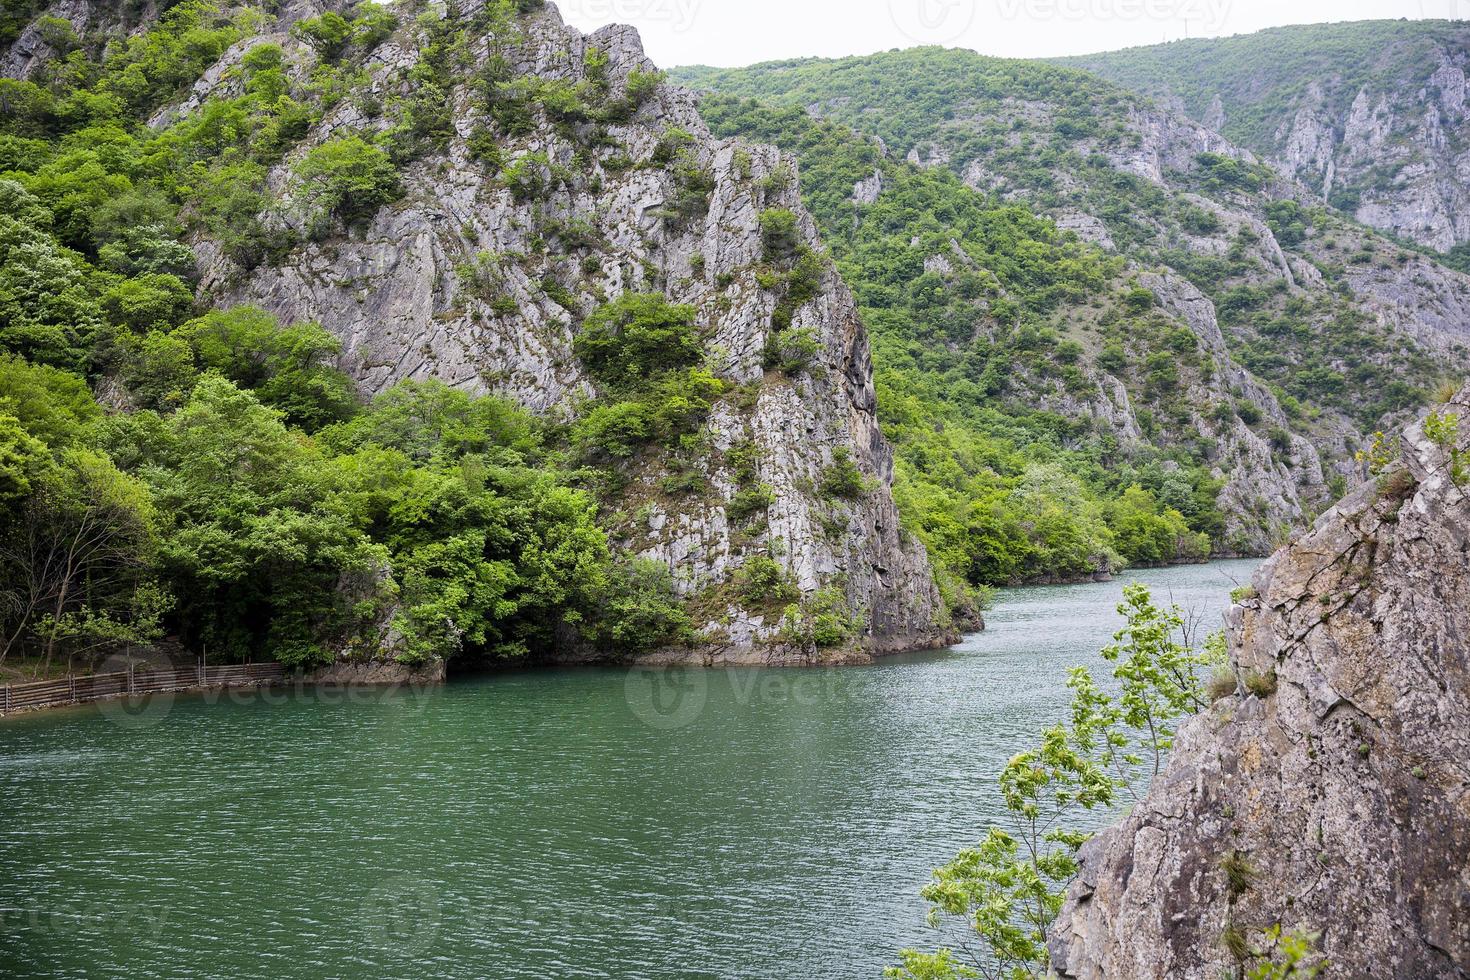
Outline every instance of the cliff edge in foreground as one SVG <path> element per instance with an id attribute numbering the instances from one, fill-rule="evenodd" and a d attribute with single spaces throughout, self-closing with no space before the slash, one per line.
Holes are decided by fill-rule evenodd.
<path id="1" fill-rule="evenodd" d="M 1272 949 L 1266 930 L 1275 925 L 1317 934 L 1326 977 L 1470 977 L 1470 495 L 1469 387 L 1446 406 L 1405 433 L 1401 460 L 1322 517 L 1311 532 L 1275 555 L 1256 575 L 1254 595 L 1232 610 L 1227 633 L 1238 688 L 1182 730 L 1169 765 L 1142 803 L 1121 823 L 1095 837 L 1082 851 L 1083 866 L 1051 935 L 1051 959 L 1062 976 L 1074 978 L 1211 978 L 1240 975 Z"/>

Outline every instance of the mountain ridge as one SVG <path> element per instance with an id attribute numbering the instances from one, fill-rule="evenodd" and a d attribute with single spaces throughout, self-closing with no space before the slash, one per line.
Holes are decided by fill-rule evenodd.
<path id="1" fill-rule="evenodd" d="M 117 324 L 104 305 L 105 345 L 80 338 L 72 356 L 106 400 L 112 450 L 130 480 L 170 482 L 169 462 L 134 445 L 145 429 L 174 430 L 207 409 L 199 398 L 228 399 L 249 415 L 263 396 L 291 405 L 306 392 L 263 388 L 237 330 L 270 345 L 281 328 L 313 337 L 305 364 L 334 393 L 329 415 L 294 435 L 259 414 L 259 423 L 355 472 L 291 505 L 351 514 L 356 553 L 317 614 L 323 623 L 360 618 L 345 642 L 301 626 L 300 657 L 424 661 L 503 650 L 500 656 L 650 653 L 699 661 L 813 663 L 939 645 L 953 637 L 952 616 L 979 625 L 963 593 L 941 600 L 921 544 L 903 531 L 890 494 L 892 455 L 876 423 L 867 337 L 796 196 L 792 166 L 775 151 L 713 140 L 685 96 L 665 84 L 630 27 L 582 36 L 537 0 L 473 0 L 457 5 L 290 3 L 275 9 L 185 0 L 106 47 L 110 19 L 60 2 L 20 31 L 9 50 L 25 54 L 6 91 L 24 97 L 17 188 L 59 209 L 62 166 L 158 214 L 157 240 L 115 246 L 168 256 L 170 272 L 116 287 L 164 289 L 174 305 Z M 504 555 L 484 522 L 542 483 L 570 522 L 596 521 L 552 542 L 526 527 Z M 442 539 L 445 504 L 359 508 L 407 489 L 362 487 L 424 457 L 434 472 L 468 524 Z M 455 449 L 408 438 L 410 423 L 446 427 L 445 411 L 474 420 L 537 413 L 502 430 L 535 430 L 535 452 L 486 432 Z M 527 638 L 488 647 L 498 611 L 493 589 L 544 590 L 553 607 L 518 625 Z M 66 213 L 75 266 L 113 261 L 85 208 Z M 213 358 L 230 359 L 232 391 L 194 373 Z M 16 332 L 0 334 L 11 349 L 43 362 L 48 356 Z M 585 587 L 556 562 L 590 562 Z M 181 627 L 193 638 L 214 629 L 186 612 Z M 310 562 L 324 558 L 320 543 L 297 543 Z M 111 287 L 110 273 L 90 267 L 98 289 Z M 366 406 L 339 389 L 342 371 Z M 778 366 L 766 351 L 788 345 Z"/>
<path id="2" fill-rule="evenodd" d="M 1187 40 L 1052 61 L 1057 64 L 1087 69 L 1133 90 L 1175 104 L 1192 117 L 1281 165 L 1285 172 L 1307 183 L 1318 197 L 1371 226 L 1445 254 L 1461 266 L 1470 231 L 1463 188 L 1470 165 L 1465 138 L 1465 72 L 1470 63 L 1470 21 L 1401 20 L 1284 27 L 1228 38 Z"/>

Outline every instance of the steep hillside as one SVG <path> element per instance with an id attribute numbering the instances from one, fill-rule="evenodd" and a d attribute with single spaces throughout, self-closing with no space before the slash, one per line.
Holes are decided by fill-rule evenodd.
<path id="1" fill-rule="evenodd" d="M 1133 270 L 1022 207 L 987 199 L 949 173 L 885 158 L 872 140 L 800 112 L 709 96 L 703 110 L 718 130 L 772 140 L 801 154 L 803 189 L 876 337 L 880 415 L 900 454 L 899 504 L 947 565 L 983 583 L 1088 574 L 1118 562 L 1154 563 L 1204 554 L 1197 537 L 1211 538 L 1216 552 L 1266 550 L 1283 527 L 1301 520 L 1314 495 L 1325 495 L 1321 465 L 1311 445 L 1286 433 L 1288 420 L 1270 392 L 1230 362 L 1216 324 L 1200 307 L 1197 294 L 1180 278 Z"/>
<path id="2" fill-rule="evenodd" d="M 1469 388 L 1404 436 L 1402 459 L 1382 453 L 1380 476 L 1324 516 L 1310 533 L 1271 559 L 1256 576 L 1254 592 L 1230 617 L 1229 642 L 1236 687 L 1180 731 L 1166 769 L 1123 821 L 1083 846 L 1081 871 L 1051 935 L 1052 962 L 1064 977 L 1214 978 L 1285 962 L 1264 931 L 1273 926 L 1316 937 L 1310 962 L 1331 964 L 1324 976 L 1464 977 L 1470 960 L 1470 918 L 1464 914 L 1470 887 L 1470 797 L 1465 793 L 1470 756 L 1470 663 L 1464 638 L 1470 627 L 1470 581 L 1465 560 L 1470 503 L 1465 491 L 1470 447 L 1461 423 L 1470 409 Z"/>
<path id="3" fill-rule="evenodd" d="M 4 173 L 14 228 L 10 258 L 47 250 L 43 273 L 64 280 L 70 306 L 58 310 L 53 289 L 11 289 L 0 341 L 29 377 L 49 365 L 85 378 L 112 415 L 32 450 L 101 452 L 152 503 L 146 537 L 163 542 L 160 562 L 140 553 L 114 615 L 139 623 L 138 590 L 161 579 L 178 604 L 165 623 L 213 649 L 268 649 L 294 630 L 295 659 L 389 654 L 416 661 L 576 650 L 629 653 L 681 640 L 688 656 L 793 661 L 931 645 L 947 637 L 949 622 L 920 543 L 902 531 L 890 494 L 892 455 L 877 427 L 868 342 L 846 287 L 823 256 L 788 163 L 777 151 L 712 138 L 685 93 L 665 85 L 626 27 L 582 37 L 542 3 L 217 5 L 190 0 L 134 27 L 88 5 L 55 4 L 16 34 L 6 53 Z M 222 479 L 221 464 L 257 495 L 199 508 L 177 504 Z M 196 439 L 208 423 L 247 457 L 261 447 L 239 427 L 255 425 L 272 462 L 224 459 Z M 40 520 L 34 494 L 21 494 L 6 521 Z M 777 368 L 765 352 L 784 337 L 801 340 Z"/>
<path id="4" fill-rule="evenodd" d="M 1470 22 L 1421 20 L 1364 22 L 1280 28 L 1232 38 L 1185 41 L 1063 60 L 1062 64 L 1086 69 L 1129 88 L 1181 106 L 1192 118 L 1273 161 L 1325 200 L 1369 225 L 1445 253 L 1463 269 L 1470 261 L 1470 192 L 1470 109 L 1466 103 L 1466 72 L 1470 67 Z"/>
<path id="5" fill-rule="evenodd" d="M 777 63 L 739 70 L 681 69 L 676 76 L 694 86 L 722 93 L 705 108 L 721 125 L 775 139 L 775 130 L 753 123 L 727 100 L 748 96 L 850 125 L 880 140 L 872 156 L 890 171 L 905 157 L 909 165 L 953 174 L 990 207 L 1018 206 L 1045 216 L 1116 258 L 1118 274 L 1174 285 L 1152 290 L 1163 313 L 1186 322 L 1205 348 L 1215 344 L 1230 396 L 1199 387 L 1163 392 L 1149 381 L 1149 357 L 1160 369 L 1168 358 L 1167 347 L 1125 315 L 1103 343 L 1083 344 L 1084 363 L 1123 383 L 1133 404 L 1149 408 L 1145 436 L 1165 446 L 1191 442 L 1194 427 L 1215 443 L 1221 433 L 1185 421 L 1192 415 L 1210 417 L 1224 400 L 1247 401 L 1246 421 L 1276 431 L 1277 461 L 1201 446 L 1193 458 L 1228 480 L 1233 459 L 1260 484 L 1257 493 L 1222 495 L 1220 506 L 1234 527 L 1255 527 L 1240 543 L 1268 548 L 1269 530 L 1296 522 L 1293 504 L 1325 499 L 1296 440 L 1324 459 L 1329 477 L 1356 478 L 1351 456 L 1367 432 L 1424 400 L 1439 378 L 1463 365 L 1470 281 L 1313 205 L 1307 192 L 1200 125 L 1081 72 L 938 49 L 918 49 L 855 59 Z M 833 243 L 851 234 L 845 219 L 835 221 L 838 180 L 826 173 L 829 146 L 817 142 L 802 156 L 807 195 Z M 884 186 L 881 175 L 858 188 L 851 207 L 859 216 Z M 1056 322 L 1080 328 L 1090 318 L 1075 300 L 1058 308 Z M 1046 405 L 1047 394 L 1022 383 L 1015 391 L 1019 404 Z M 869 315 L 882 346 L 884 325 Z M 1119 421 L 1112 432 L 1125 437 L 1129 424 Z M 1257 379 L 1272 390 L 1256 395 Z"/>

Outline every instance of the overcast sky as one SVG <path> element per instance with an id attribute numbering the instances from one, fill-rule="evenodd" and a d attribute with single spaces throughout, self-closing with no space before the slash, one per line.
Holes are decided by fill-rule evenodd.
<path id="1" fill-rule="evenodd" d="M 992 56 L 1041 57 L 1088 53 L 1181 38 L 1247 33 L 1277 25 L 1366 19 L 1437 17 L 1470 18 L 1470 0 L 844 0 L 556 0 L 567 22 L 587 31 L 614 21 L 638 26 L 650 56 L 663 67 L 700 63 L 727 67 L 796 56 L 844 56 L 927 43 L 967 47 Z"/>

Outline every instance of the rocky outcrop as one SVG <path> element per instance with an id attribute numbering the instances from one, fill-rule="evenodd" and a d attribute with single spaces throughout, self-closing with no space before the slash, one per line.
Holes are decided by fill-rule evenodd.
<path id="1" fill-rule="evenodd" d="M 39 66 L 58 54 L 52 42 L 58 38 L 48 37 L 47 22 L 41 17 L 37 17 L 24 27 L 0 59 L 0 78 L 25 79 Z M 105 7 L 85 0 L 57 0 L 45 10 L 45 16 L 70 24 L 74 35 L 80 35 L 94 28 L 99 13 L 105 16 L 109 13 Z"/>
<path id="2" fill-rule="evenodd" d="M 1282 147 L 1279 157 L 1289 172 L 1318 186 L 1323 199 L 1338 202 L 1366 224 L 1445 252 L 1470 238 L 1470 148 L 1465 147 L 1465 128 L 1470 119 L 1465 106 L 1466 67 L 1470 65 L 1470 45 L 1462 44 L 1456 49 L 1441 49 L 1425 68 L 1428 77 L 1409 89 L 1365 86 L 1358 89 L 1345 116 L 1335 116 L 1320 103 L 1303 108 L 1277 131 Z"/>
<path id="3" fill-rule="evenodd" d="M 749 556 L 775 554 L 803 594 L 840 587 L 862 627 L 853 652 L 860 656 L 942 644 L 952 636 L 922 545 L 903 532 L 891 497 L 892 453 L 878 429 L 868 341 L 847 288 L 826 261 L 817 295 L 794 312 L 790 327 L 818 341 L 807 369 L 791 375 L 767 371 L 762 361 L 781 292 L 763 281 L 762 211 L 786 208 L 799 214 L 799 244 L 821 253 L 814 224 L 799 202 L 794 163 L 773 149 L 713 139 L 685 91 L 660 83 L 637 109 L 591 137 L 590 124 L 552 118 L 533 102 L 530 123 L 515 134 L 496 134 L 502 173 L 520 167 L 535 187 L 514 187 L 473 157 L 468 139 L 482 122 L 474 86 L 465 82 L 451 92 L 456 130 L 445 149 L 416 160 L 402 171 L 403 198 L 351 234 L 305 242 L 280 262 L 241 270 L 210 241 L 199 241 L 204 289 L 222 304 L 255 303 L 288 320 L 317 320 L 343 341 L 341 364 L 368 397 L 402 380 L 436 378 L 466 391 L 495 393 L 564 420 L 597 391 L 571 351 L 581 318 L 623 292 L 656 292 L 697 309 L 711 370 L 734 391 L 715 407 L 696 468 L 704 493 L 665 493 L 669 461 L 648 453 L 632 468 L 611 519 L 627 550 L 668 563 L 682 595 L 700 599 L 706 648 L 690 656 L 797 663 L 816 655 L 774 644 L 781 615 L 751 616 L 723 594 Z M 495 54 L 506 58 L 510 73 L 538 84 L 606 85 L 608 100 L 624 99 L 633 72 L 654 73 L 632 28 L 613 26 L 583 37 L 548 7 L 521 20 L 512 36 L 473 38 L 468 51 L 476 70 Z M 310 149 L 336 137 L 386 128 L 389 120 L 363 112 L 362 99 L 343 99 L 269 177 L 283 205 L 280 220 L 302 235 L 308 219 L 293 203 L 293 166 Z M 408 75 L 420 58 L 415 26 L 406 26 L 375 50 L 364 66 L 374 99 L 410 93 Z M 764 525 L 750 528 L 731 518 L 728 505 L 746 481 L 725 460 L 733 446 L 754 445 L 757 481 L 771 491 Z M 818 492 L 825 473 L 848 458 L 866 482 L 863 494 L 840 499 Z M 250 48 L 250 40 L 237 44 L 188 96 L 197 105 L 232 78 L 231 63 Z M 310 53 L 277 29 L 269 37 L 309 63 Z M 687 183 L 695 173 L 709 190 L 692 208 Z M 464 2 L 458 16 L 472 17 L 480 4 Z"/>
<path id="4" fill-rule="evenodd" d="M 1441 426 L 1436 439 L 1420 423 L 1407 430 L 1402 461 L 1324 515 L 1310 532 L 1272 558 L 1255 576 L 1255 593 L 1228 616 L 1228 640 L 1238 689 L 1182 728 L 1166 770 L 1122 823 L 1092 839 L 1082 850 L 1082 869 L 1050 938 L 1053 965 L 1069 978 L 1210 978 L 1241 975 L 1240 954 L 1264 949 L 1263 930 L 1275 924 L 1319 934 L 1318 951 L 1330 963 L 1324 977 L 1470 977 L 1470 635 L 1470 489 Z M 1441 412 L 1470 419 L 1469 387 Z M 1453 442 L 1459 454 L 1470 453 L 1469 425 Z"/>
<path id="5" fill-rule="evenodd" d="M 1365 224 L 1443 252 L 1470 240 L 1470 151 L 1466 72 L 1470 70 L 1470 29 L 1462 19 L 1363 23 L 1280 28 L 1226 39 L 1204 39 L 1065 60 L 1193 113 L 1205 126 L 1247 146 L 1311 188 L 1318 200 L 1336 205 Z M 1424 0 L 1422 16 L 1457 16 Z"/>
<path id="6" fill-rule="evenodd" d="M 1219 444 L 1212 475 L 1223 483 L 1217 503 L 1226 516 L 1228 552 L 1238 554 L 1263 554 L 1269 552 L 1291 528 L 1302 526 L 1329 497 L 1322 455 L 1311 440 L 1290 432 L 1291 422 L 1272 391 L 1231 358 L 1212 302 L 1185 278 L 1176 274 L 1145 273 L 1138 280 L 1155 294 L 1161 306 L 1187 325 L 1217 369 L 1194 384 L 1184 398 L 1193 407 L 1193 427 Z M 1207 406 L 1227 403 L 1234 396 L 1257 407 L 1267 425 L 1253 427 L 1234 414 L 1225 419 L 1209 416 Z M 1262 432 L 1274 429 L 1284 434 L 1285 445 L 1277 447 Z M 1323 447 L 1339 457 L 1346 453 L 1340 444 Z"/>

